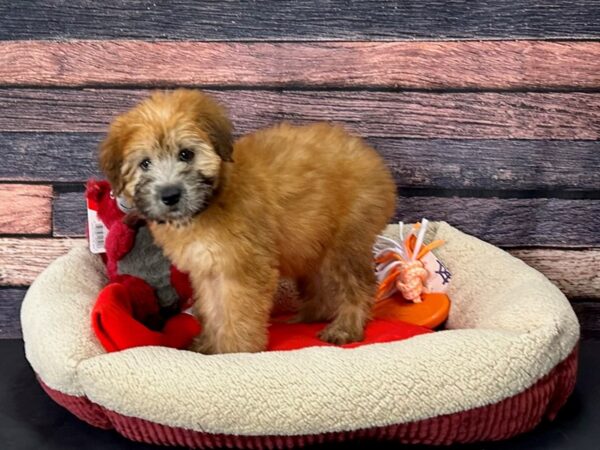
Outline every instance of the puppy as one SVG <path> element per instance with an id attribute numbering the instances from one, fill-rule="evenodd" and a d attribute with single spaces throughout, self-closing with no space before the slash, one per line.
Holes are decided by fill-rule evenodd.
<path id="1" fill-rule="evenodd" d="M 195 310 L 203 324 L 203 332 L 191 349 L 205 353 L 256 352 L 266 350 L 267 329 L 279 276 L 295 277 L 304 301 L 297 320 L 303 321 L 332 321 L 319 336 L 326 342 L 341 344 L 362 340 L 375 292 L 375 280 L 372 259 L 372 245 L 391 217 L 395 207 L 395 184 L 378 154 L 360 139 L 348 134 L 340 127 L 322 123 L 304 126 L 280 125 L 245 136 L 233 143 L 231 124 L 224 110 L 210 97 L 195 90 L 178 90 L 168 93 L 159 91 L 114 121 L 100 149 L 100 164 L 117 195 L 123 195 L 147 219 L 154 239 L 176 266 L 189 273 L 195 295 Z"/>

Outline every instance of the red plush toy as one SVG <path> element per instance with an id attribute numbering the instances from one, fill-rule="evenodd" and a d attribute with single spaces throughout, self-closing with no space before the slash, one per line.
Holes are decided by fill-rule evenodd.
<path id="1" fill-rule="evenodd" d="M 118 200 L 113 197 L 108 181 L 88 181 L 86 196 L 90 213 L 88 234 L 93 247 L 103 251 L 102 256 L 105 263 L 110 284 L 101 291 L 92 312 L 92 326 L 98 338 L 107 351 L 114 351 L 141 345 L 161 345 L 178 348 L 186 348 L 200 331 L 200 325 L 193 316 L 179 312 L 191 303 L 191 289 L 188 278 L 171 265 L 162 252 L 154 243 L 143 221 L 136 220 L 131 223 L 127 222 L 127 214 L 119 207 Z M 106 228 L 102 231 L 101 223 Z"/>

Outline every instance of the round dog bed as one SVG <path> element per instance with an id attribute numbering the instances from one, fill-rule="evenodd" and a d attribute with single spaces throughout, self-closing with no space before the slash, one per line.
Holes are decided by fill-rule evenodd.
<path id="1" fill-rule="evenodd" d="M 363 437 L 395 440 L 405 443 L 444 444 L 502 439 L 529 430 L 545 417 L 553 418 L 575 386 L 579 324 L 566 298 L 544 276 L 503 251 L 440 222 L 431 224 L 430 237 L 447 241 L 436 253 L 453 274 L 449 295 L 453 303 L 445 330 L 395 342 L 369 345 L 356 348 L 315 347 L 289 351 L 208 356 L 161 347 L 142 347 L 106 354 L 95 338 L 90 327 L 90 311 L 99 291 L 106 283 L 102 261 L 81 246 L 51 264 L 30 287 L 23 304 L 21 313 L 26 355 L 44 389 L 54 400 L 93 426 L 116 430 L 130 439 L 166 445 L 182 445 L 198 448 L 221 446 L 280 448 Z M 392 226 L 387 231 L 398 234 Z"/>

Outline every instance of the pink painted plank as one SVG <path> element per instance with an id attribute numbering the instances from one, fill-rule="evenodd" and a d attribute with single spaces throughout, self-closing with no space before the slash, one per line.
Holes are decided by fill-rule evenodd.
<path id="1" fill-rule="evenodd" d="M 0 234 L 49 234 L 51 230 L 52 198 L 52 187 L 43 185 L 7 184 L 0 184 Z"/>
<path id="2" fill-rule="evenodd" d="M 0 84 L 48 86 L 117 85 L 289 85 L 420 88 L 503 88 L 564 87 L 594 88 L 600 86 L 600 70 L 590 62 L 600 60 L 600 42 L 492 41 L 429 42 L 332 42 L 308 43 L 158 42 L 120 41 L 5 41 L 0 43 Z"/>
<path id="3" fill-rule="evenodd" d="M 83 244 L 85 239 L 19 238 L 0 238 L 0 286 L 26 286 L 32 283 L 36 276 L 53 261 L 60 256 L 68 252 L 73 246 Z"/>

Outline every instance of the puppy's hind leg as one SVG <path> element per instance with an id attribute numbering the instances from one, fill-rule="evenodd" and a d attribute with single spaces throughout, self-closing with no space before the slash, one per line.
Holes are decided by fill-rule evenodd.
<path id="1" fill-rule="evenodd" d="M 324 300 L 330 308 L 335 308 L 333 321 L 318 335 L 322 340 L 338 345 L 364 340 L 364 330 L 374 299 L 376 284 L 371 254 L 371 247 L 366 246 L 340 247 L 333 249 L 324 261 L 321 269 L 323 284 Z"/>
<path id="2" fill-rule="evenodd" d="M 307 323 L 328 321 L 332 320 L 335 315 L 336 309 L 332 302 L 328 302 L 324 298 L 326 294 L 323 289 L 322 274 L 318 272 L 303 276 L 297 280 L 298 287 L 301 303 L 297 315 L 288 323 Z"/>

